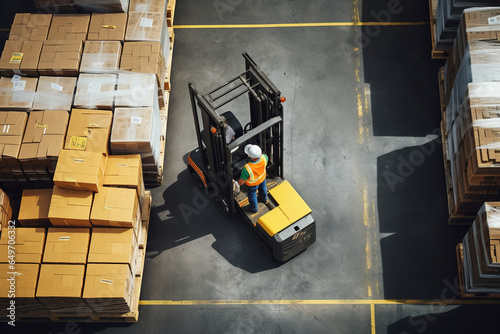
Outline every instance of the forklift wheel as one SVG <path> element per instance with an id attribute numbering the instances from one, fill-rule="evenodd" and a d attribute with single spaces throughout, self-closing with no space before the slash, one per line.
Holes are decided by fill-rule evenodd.
<path id="1" fill-rule="evenodd" d="M 214 199 L 216 207 L 224 216 L 228 217 L 229 215 L 229 208 L 225 201 L 220 197 L 218 196 L 217 195 Z"/>
<path id="2" fill-rule="evenodd" d="M 205 187 L 205 186 L 201 178 L 195 170 L 190 167 L 189 170 L 190 173 L 196 186 L 201 189 L 204 189 Z"/>

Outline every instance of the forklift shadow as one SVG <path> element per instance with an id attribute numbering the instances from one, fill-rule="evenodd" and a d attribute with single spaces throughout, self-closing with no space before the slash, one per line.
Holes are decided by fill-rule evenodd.
<path id="1" fill-rule="evenodd" d="M 149 230 L 146 257 L 148 261 L 153 259 L 168 250 L 171 256 L 184 257 L 187 266 L 193 253 L 207 253 L 209 249 L 195 249 L 191 252 L 180 252 L 176 248 L 212 234 L 215 240 L 211 246 L 214 250 L 232 265 L 251 273 L 255 273 L 279 267 L 281 264 L 266 256 L 265 252 L 261 249 L 257 240 L 250 229 L 239 215 L 230 218 L 226 217 L 218 211 L 213 201 L 201 190 L 195 185 L 187 168 L 178 174 L 177 180 L 165 189 L 162 194 L 165 204 L 151 208 L 151 221 Z M 202 243 L 197 243 L 195 247 L 210 247 Z M 214 261 L 219 256 L 213 253 Z"/>

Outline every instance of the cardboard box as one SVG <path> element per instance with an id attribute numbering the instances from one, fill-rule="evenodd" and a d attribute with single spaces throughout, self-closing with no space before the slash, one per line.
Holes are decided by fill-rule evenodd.
<path id="1" fill-rule="evenodd" d="M 118 83 L 115 101 L 115 107 L 150 107 L 157 105 L 158 97 L 157 83 L 155 74 L 139 73 L 133 73 L 121 72 L 118 76 Z"/>
<path id="2" fill-rule="evenodd" d="M 76 40 L 83 41 L 87 39 L 87 35 L 90 21 L 90 14 L 66 15 L 62 14 L 61 16 L 57 14 L 53 16 L 49 31 L 48 33 L 47 40 Z"/>
<path id="3" fill-rule="evenodd" d="M 79 68 L 83 46 L 81 40 L 51 40 L 49 41 L 44 41 L 38 67 L 38 71 L 40 75 L 65 76 L 77 76 L 79 72 Z"/>
<path id="4" fill-rule="evenodd" d="M 114 105 L 114 101 L 117 78 L 115 74 L 82 74 L 79 75 L 74 102 L 75 109 L 76 108 L 99 109 L 112 110 Z"/>
<path id="5" fill-rule="evenodd" d="M 121 54 L 121 42 L 117 41 L 86 41 L 80 67 L 80 72 L 85 73 L 105 73 L 117 71 L 119 69 L 119 65 Z"/>
<path id="6" fill-rule="evenodd" d="M 9 40 L 19 40 L 42 41 L 46 40 L 48 32 L 52 18 L 52 14 L 40 14 L 20 13 L 16 13 L 14 19 L 13 23 L 11 27 L 9 36 Z"/>
<path id="7" fill-rule="evenodd" d="M 103 14 L 97 13 L 92 13 L 87 40 L 97 40 L 104 41 L 108 40 L 117 41 L 124 41 L 127 19 L 127 12 L 123 13 L 107 13 Z"/>
<path id="8" fill-rule="evenodd" d="M 37 288 L 36 297 L 74 297 L 79 298 L 82 296 L 82 292 L 85 268 L 85 265 L 81 264 L 42 264 L 40 271 L 39 280 Z"/>
<path id="9" fill-rule="evenodd" d="M 48 227 L 52 226 L 48 217 L 52 194 L 52 189 L 27 189 L 23 190 L 20 207 L 18 218 L 19 223 L 24 227 Z"/>
<path id="10" fill-rule="evenodd" d="M 103 184 L 105 186 L 129 188 L 136 189 L 139 200 L 139 204 L 142 208 L 145 190 L 143 178 L 142 164 L 140 155 L 110 155 L 107 162 Z"/>
<path id="11" fill-rule="evenodd" d="M 55 186 L 54 185 L 49 212 L 49 218 L 53 226 L 60 227 L 91 227 L 90 219 L 90 215 L 93 198 L 93 192 L 89 191 L 66 189 Z"/>
<path id="12" fill-rule="evenodd" d="M 168 1 L 158 0 L 131 0 L 130 3 L 129 9 L 129 13 L 142 13 L 147 12 L 163 14 L 165 15 L 166 11 L 166 2 Z"/>
<path id="13" fill-rule="evenodd" d="M 120 314 L 129 313 L 132 307 L 135 283 L 135 278 L 126 264 L 88 264 L 87 267 L 83 297 L 87 304 L 97 313 L 108 313 Z"/>
<path id="14" fill-rule="evenodd" d="M 34 100 L 33 107 L 34 110 L 65 110 L 70 111 L 71 109 L 77 79 L 73 77 L 40 76 L 37 89 Z"/>
<path id="15" fill-rule="evenodd" d="M 43 259 L 43 263 L 51 263 L 86 264 L 90 240 L 90 228 L 72 228 L 48 228 L 46 242 Z"/>
<path id="16" fill-rule="evenodd" d="M 0 240 L 0 263 L 8 263 L 13 259 L 9 257 L 8 249 L 10 237 L 9 236 L 15 235 L 15 244 L 13 245 L 15 248 L 15 263 L 39 263 L 41 262 L 45 241 L 45 235 L 46 231 L 45 228 L 31 228 L 17 227 L 15 230 L 15 234 L 11 234 L 2 232 Z"/>
<path id="17" fill-rule="evenodd" d="M 164 13 L 142 12 L 144 13 L 129 13 L 125 38 L 125 41 L 157 41 L 161 42 L 166 30 L 166 21 Z"/>
<path id="18" fill-rule="evenodd" d="M 17 112 L 13 111 L 9 112 L 3 110 L 0 114 L 0 164 L 10 164 L 13 160 L 17 161 L 26 124 L 28 116 L 27 112 Z"/>
<path id="19" fill-rule="evenodd" d="M 52 161 L 57 159 L 60 151 L 64 145 L 64 141 L 69 119 L 69 115 L 67 111 L 63 110 L 47 110 L 43 111 L 34 111 L 30 113 L 23 138 L 19 156 L 22 166 L 28 165 L 37 166 L 41 165 L 46 166 L 51 165 Z"/>
<path id="20" fill-rule="evenodd" d="M 39 269 L 40 265 L 32 263 L 21 264 L 16 264 L 14 271 L 9 268 L 9 264 L 2 263 L 0 266 L 0 298 L 9 298 L 10 284 L 8 280 L 12 276 L 11 272 L 16 272 L 15 279 L 15 287 L 16 307 L 17 309 L 17 298 L 35 298 L 35 294 L 38 280 Z M 2 310 L 6 310 L 3 307 Z"/>
<path id="21" fill-rule="evenodd" d="M 0 189 L 0 221 L 1 229 L 7 229 L 9 225 L 9 221 L 11 220 L 12 216 L 12 209 L 8 195 L 6 194 L 4 190 Z"/>
<path id="22" fill-rule="evenodd" d="M 65 149 L 72 150 L 77 150 L 108 153 L 108 143 L 110 135 L 113 113 L 109 110 L 107 110 L 72 109 L 71 116 L 66 137 Z"/>
<path id="23" fill-rule="evenodd" d="M 80 190 L 86 190 L 98 192 L 101 190 L 107 159 L 107 155 L 100 152 L 65 150 L 61 150 L 58 160 L 53 180 L 55 185 L 62 188 Z"/>
<path id="24" fill-rule="evenodd" d="M 87 262 L 89 263 L 113 263 L 128 264 L 133 272 L 135 273 L 136 265 L 136 253 L 138 250 L 138 244 L 134 232 L 132 228 L 101 228 L 94 227 L 92 230 L 92 237 Z"/>
<path id="25" fill-rule="evenodd" d="M 106 187 L 107 186 L 101 188 L 100 192 L 95 194 L 90 219 L 93 226 L 114 227 L 138 227 L 137 215 L 137 211 L 140 211 L 137 194 L 135 189 Z"/>
<path id="26" fill-rule="evenodd" d="M 3 76 L 12 76 L 16 74 L 32 76 L 38 76 L 37 68 L 42 48 L 43 41 L 7 40 L 5 44 L 0 60 L 0 74 Z"/>
<path id="27" fill-rule="evenodd" d="M 37 85 L 38 78 L 31 78 L 15 76 L 14 78 L 6 77 L 0 78 L 0 109 L 13 110 L 31 110 Z"/>
<path id="28" fill-rule="evenodd" d="M 120 66 L 120 70 L 124 70 L 141 73 L 152 73 L 156 74 L 158 88 L 163 89 L 166 75 L 166 67 L 160 42 L 126 42 L 124 43 Z"/>
<path id="29" fill-rule="evenodd" d="M 159 165 L 160 147 L 160 127 L 159 115 L 154 108 L 115 108 L 113 125 L 110 142 L 112 154 L 141 154 L 143 164 L 150 164 L 152 159 L 153 164 Z"/>

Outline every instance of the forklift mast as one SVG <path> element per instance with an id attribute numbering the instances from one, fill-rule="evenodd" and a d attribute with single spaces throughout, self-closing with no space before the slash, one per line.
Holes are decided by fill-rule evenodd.
<path id="1" fill-rule="evenodd" d="M 201 95 L 191 83 L 188 83 L 199 149 L 201 153 L 201 162 L 206 169 L 205 181 L 208 189 L 217 189 L 212 192 L 225 207 L 223 211 L 232 216 L 236 212 L 233 190 L 233 153 L 246 144 L 250 140 L 261 147 L 263 152 L 269 157 L 267 173 L 270 177 L 278 177 L 283 178 L 283 109 L 280 92 L 250 57 L 247 53 L 242 53 L 245 60 L 245 72 L 206 94 Z M 245 94 L 248 96 L 250 113 L 250 122 L 245 125 L 243 135 L 237 138 L 229 144 L 226 143 L 226 120 L 220 116 L 222 107 Z"/>

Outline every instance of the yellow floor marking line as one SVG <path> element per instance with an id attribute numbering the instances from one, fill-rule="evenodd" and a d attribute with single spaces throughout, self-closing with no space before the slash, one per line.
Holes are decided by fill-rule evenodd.
<path id="1" fill-rule="evenodd" d="M 375 322 L 375 306 L 374 304 L 370 304 L 370 308 L 371 326 L 371 333 L 374 334 L 376 333 Z"/>
<path id="2" fill-rule="evenodd" d="M 306 27 L 335 27 L 358 26 L 415 26 L 428 25 L 430 22 L 320 22 L 316 23 L 287 23 L 265 24 L 242 24 L 206 25 L 174 25 L 174 29 L 230 29 L 253 28 L 284 28 L 291 27 L 289 28 Z"/>
<path id="3" fill-rule="evenodd" d="M 146 305 L 187 306 L 203 305 L 218 306 L 243 305 L 428 305 L 445 306 L 468 305 L 500 305 L 500 300 L 472 299 L 440 300 L 441 299 L 431 300 L 405 299 L 397 300 L 371 299 L 338 299 L 328 300 L 323 300 L 140 300 L 139 305 Z"/>

